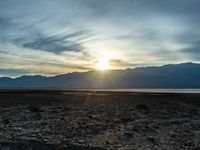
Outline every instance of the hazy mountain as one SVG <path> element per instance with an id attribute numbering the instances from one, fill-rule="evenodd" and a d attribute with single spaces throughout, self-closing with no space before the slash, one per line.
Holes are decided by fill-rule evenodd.
<path id="1" fill-rule="evenodd" d="M 200 64 L 188 63 L 181 64 L 171 65 L 166 65 L 159 67 L 144 67 L 132 69 L 120 70 L 111 70 L 103 72 L 99 71 L 92 71 L 80 73 L 78 72 L 64 74 L 51 77 L 39 76 L 40 75 L 34 76 L 22 76 L 17 78 L 11 79 L 13 78 L 4 77 L 0 78 L 0 87 L 46 87 L 53 88 L 51 87 L 60 88 L 200 88 Z"/>

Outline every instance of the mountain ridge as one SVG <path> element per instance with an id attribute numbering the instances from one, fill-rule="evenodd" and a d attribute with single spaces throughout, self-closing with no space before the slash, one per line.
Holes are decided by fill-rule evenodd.
<path id="1" fill-rule="evenodd" d="M 0 77 L 0 88 L 14 88 L 21 87 L 28 88 L 35 87 L 42 88 L 40 87 L 51 88 L 110 88 L 169 88 L 200 88 L 200 64 L 188 62 L 187 63 L 175 64 L 169 64 L 161 66 L 139 67 L 134 69 L 116 70 L 98 71 L 76 72 L 69 73 L 52 76 L 48 77 L 40 75 L 32 75 L 34 76 L 26 75 L 15 78 L 4 77 Z"/>

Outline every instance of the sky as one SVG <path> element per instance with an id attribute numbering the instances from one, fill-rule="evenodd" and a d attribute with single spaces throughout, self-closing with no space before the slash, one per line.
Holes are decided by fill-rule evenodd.
<path id="1" fill-rule="evenodd" d="M 32 75 L 39 74 L 48 76 L 70 72 L 95 70 L 98 63 L 105 59 L 109 61 L 110 69 L 120 69 L 133 68 L 143 66 L 148 66 L 189 62 L 200 63 L 200 1 L 198 0 L 104 0 L 0 0 L 0 76 L 7 76 L 14 77 L 26 74 Z"/>

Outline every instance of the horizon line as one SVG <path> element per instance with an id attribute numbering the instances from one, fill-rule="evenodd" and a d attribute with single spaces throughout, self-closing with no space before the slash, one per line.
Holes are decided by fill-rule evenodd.
<path id="1" fill-rule="evenodd" d="M 195 64 L 200 65 L 200 63 L 192 62 L 188 61 L 190 62 L 185 62 L 170 64 L 155 65 L 145 66 L 137 67 L 133 68 L 119 69 L 114 69 L 102 70 L 104 71 L 100 70 L 97 70 L 93 69 L 95 70 L 79 71 L 69 72 L 57 74 L 51 75 L 34 74 L 26 74 L 18 76 L 13 77 L 7 76 L 0 76 L 0 78 L 7 78 L 14 79 L 27 76 L 28 77 L 38 76 L 45 77 L 53 77 L 61 75 L 76 73 L 80 73 L 95 72 L 100 72 L 104 73 L 102 72 L 115 71 L 121 71 L 128 70 L 132 70 L 140 68 L 145 68 L 158 67 L 162 67 L 170 65 L 174 65 L 189 64 Z"/>

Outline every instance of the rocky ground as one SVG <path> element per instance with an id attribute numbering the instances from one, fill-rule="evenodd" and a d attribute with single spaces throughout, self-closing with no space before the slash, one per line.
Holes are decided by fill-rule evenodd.
<path id="1" fill-rule="evenodd" d="M 152 149 L 158 150 L 163 149 L 167 150 L 178 149 L 183 149 L 200 150 L 200 95 L 196 94 L 173 94 L 139 93 L 115 92 L 76 92 L 50 91 L 20 92 L 0 92 L 0 149 L 5 150 L 48 150 L 75 149 L 128 149 L 145 150 Z"/>

